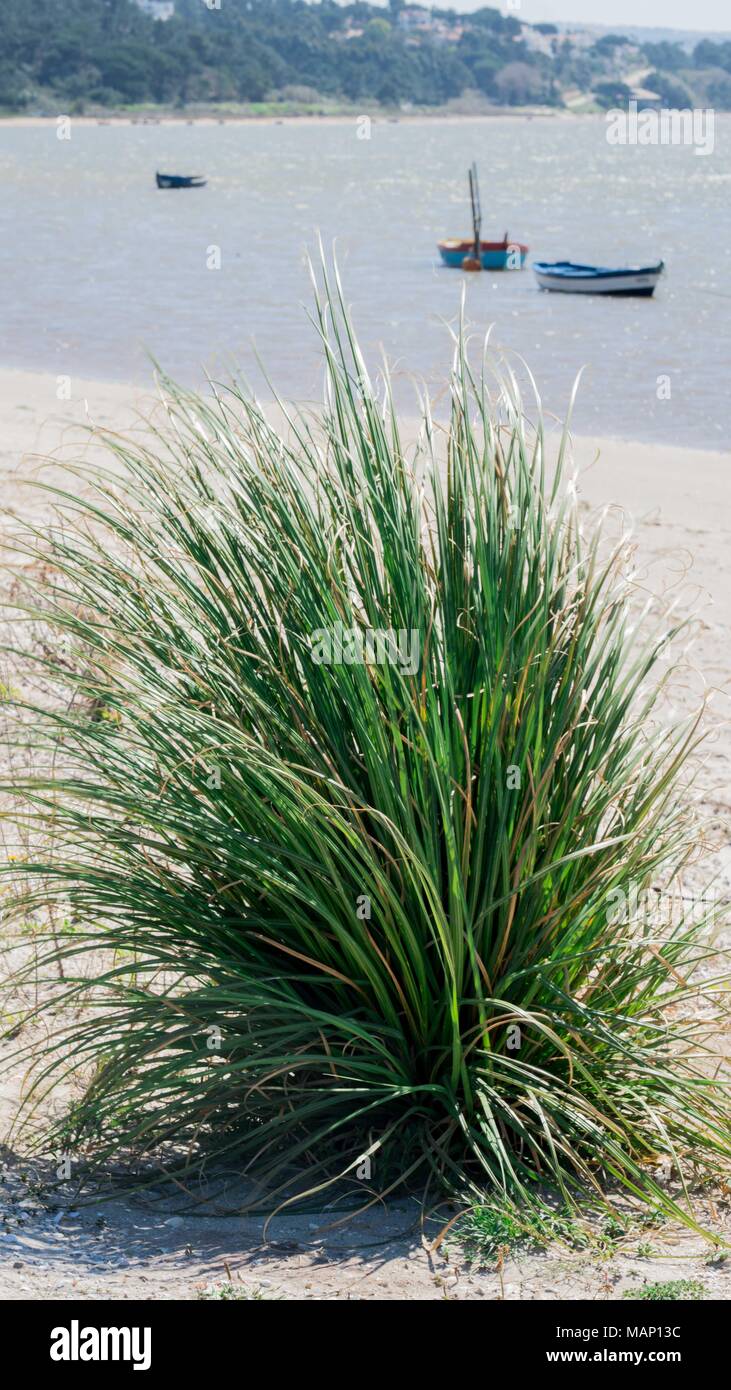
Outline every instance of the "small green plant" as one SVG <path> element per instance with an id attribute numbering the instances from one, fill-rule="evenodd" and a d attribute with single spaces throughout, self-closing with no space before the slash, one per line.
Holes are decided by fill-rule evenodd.
<path id="1" fill-rule="evenodd" d="M 609 1241 L 616 1241 L 622 1238 L 627 1232 L 627 1224 L 616 1217 L 610 1215 L 604 1218 L 601 1224 L 601 1236 Z"/>
<path id="2" fill-rule="evenodd" d="M 536 1246 L 535 1235 L 520 1219 L 517 1213 L 511 1208 L 495 1208 L 486 1206 L 476 1208 L 460 1222 L 455 1234 L 468 1260 L 478 1264 L 490 1264 L 501 1248 L 512 1252 L 524 1246 Z"/>
<path id="3" fill-rule="evenodd" d="M 578 1248 L 588 1244 L 588 1233 L 586 1228 L 563 1212 L 552 1210 L 547 1207 L 528 1208 L 520 1213 L 513 1206 L 504 1204 L 474 1207 L 455 1225 L 454 1234 L 469 1261 L 481 1266 L 491 1264 L 501 1251 L 509 1255 L 520 1250 L 540 1250 L 557 1241 Z"/>
<path id="4" fill-rule="evenodd" d="M 633 1212 L 632 1220 L 633 1224 L 638 1226 L 645 1230 L 653 1230 L 660 1229 L 668 1223 L 669 1218 L 667 1212 L 657 1209 L 648 1208 L 650 1209 L 640 1210 Z"/>
<path id="5" fill-rule="evenodd" d="M 637 1257 L 643 1259 L 649 1259 L 653 1257 L 654 1253 L 654 1248 L 650 1242 L 639 1242 L 637 1248 Z"/>
<path id="6" fill-rule="evenodd" d="M 197 1299 L 207 1301 L 250 1301 L 279 1300 L 281 1295 L 273 1294 L 259 1286 L 249 1287 L 239 1283 L 226 1282 L 219 1284 L 211 1284 L 197 1293 Z"/>
<path id="7" fill-rule="evenodd" d="M 17 743 L 38 745 L 37 772 L 9 786 L 39 848 L 8 863 L 19 913 L 58 908 L 78 929 L 42 940 L 23 977 L 44 986 L 53 1016 L 28 1094 L 37 1113 L 46 1087 L 76 1069 L 83 1088 L 61 1131 L 75 1150 L 102 1163 L 117 1154 L 164 1155 L 166 1172 L 223 1159 L 247 1172 L 256 1209 L 341 1184 L 363 1201 L 362 1165 L 380 1197 L 403 1188 L 514 1208 L 521 1221 L 483 1216 L 485 1249 L 546 1221 L 541 1189 L 568 1213 L 584 1192 L 620 1186 L 698 1229 L 693 1216 L 654 1175 L 661 1155 L 708 1178 L 729 1168 L 729 1096 L 714 1066 L 697 1061 L 718 1029 L 707 1008 L 714 980 L 703 975 L 704 1009 L 695 1011 L 694 970 L 709 954 L 699 916 L 656 929 L 615 904 L 679 873 L 698 838 L 683 804 L 681 775 L 696 736 L 693 720 L 666 727 L 659 716 L 659 663 L 678 629 L 640 622 L 624 549 L 582 529 L 574 493 L 565 483 L 566 433 L 552 473 L 539 416 L 532 432 L 511 374 L 491 393 L 488 369 L 472 370 L 465 333 L 456 338 L 449 424 L 437 431 L 427 405 L 415 449 L 404 446 L 388 385 L 379 393 L 370 381 L 337 284 L 327 283 L 315 315 L 328 376 L 324 413 L 315 421 L 297 415 L 278 433 L 258 404 L 235 388 L 203 398 L 163 381 L 170 429 L 146 441 L 109 436 L 110 469 L 74 470 L 56 496 L 62 517 L 47 540 L 20 543 L 47 563 L 26 571 L 37 588 L 22 610 L 33 660 L 59 693 L 55 704 L 21 705 Z"/>
<path id="8" fill-rule="evenodd" d="M 625 1290 L 623 1294 L 624 1299 L 652 1301 L 699 1301 L 705 1299 L 707 1292 L 706 1287 L 701 1281 L 693 1280 L 677 1280 L 662 1283 L 646 1284 L 640 1288 Z"/>
<path id="9" fill-rule="evenodd" d="M 618 1251 L 620 1242 L 627 1233 L 627 1224 L 615 1216 L 610 1214 L 604 1217 L 601 1221 L 594 1237 L 597 1250 L 600 1255 L 611 1259 Z"/>

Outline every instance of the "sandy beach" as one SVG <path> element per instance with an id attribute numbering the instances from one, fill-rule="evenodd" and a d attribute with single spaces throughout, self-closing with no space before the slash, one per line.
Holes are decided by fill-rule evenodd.
<path id="1" fill-rule="evenodd" d="M 0 1189 L 6 1234 L 0 1254 L 0 1296 L 8 1298 L 192 1298 L 231 1275 L 253 1291 L 250 1297 L 314 1299 L 614 1299 L 646 1280 L 701 1278 L 711 1298 L 731 1297 L 731 1270 L 721 1263 L 709 1266 L 703 1240 L 671 1224 L 653 1243 L 656 1251 L 649 1257 L 629 1241 L 618 1248 L 610 1267 L 595 1253 L 565 1251 L 510 1257 L 502 1276 L 503 1293 L 494 1270 L 476 1274 L 463 1266 L 457 1247 L 429 1254 L 412 1210 L 405 1204 L 368 1214 L 343 1231 L 322 1235 L 312 1215 L 287 1214 L 270 1234 L 274 1244 L 262 1243 L 261 1222 L 236 1218 L 201 1220 L 156 1203 L 118 1199 L 106 1203 L 101 1227 L 93 1207 L 55 1218 L 8 1148 Z M 582 508 L 609 508 L 608 525 L 631 531 L 639 585 L 696 615 L 692 651 L 682 654 L 682 690 L 690 705 L 712 687 L 717 693 L 711 708 L 713 734 L 699 782 L 702 806 L 716 844 L 697 883 L 716 875 L 715 891 L 727 898 L 731 890 L 731 738 L 728 721 L 731 686 L 731 572 L 726 501 L 731 454 L 583 438 L 573 441 Z M 122 384 L 73 379 L 70 399 L 58 399 L 59 379 L 51 374 L 0 371 L 0 503 L 4 516 L 44 521 L 52 505 L 27 484 L 48 456 L 95 459 L 99 445 L 88 437 L 89 424 L 117 430 L 134 430 L 154 402 L 154 393 Z M 0 1090 L 0 1141 L 4 1140 L 14 1104 L 14 1088 L 6 1075 Z M 710 1217 L 725 1219 L 711 1202 Z"/>
<path id="2" fill-rule="evenodd" d="M 303 124 L 352 124 L 362 114 L 359 106 L 352 111 L 328 112 L 295 112 L 284 110 L 279 114 L 275 112 L 234 112 L 226 111 L 194 115 L 186 114 L 143 112 L 136 115 L 121 114 L 71 115 L 74 125 L 121 127 L 139 125 L 179 126 L 183 125 L 212 126 L 223 124 L 267 124 L 296 122 Z M 528 119 L 545 116 L 558 121 L 573 121 L 587 117 L 599 119 L 596 112 L 578 112 L 543 106 L 480 109 L 459 111 L 436 107 L 429 111 L 410 112 L 406 111 L 391 112 L 379 108 L 375 110 L 366 101 L 365 110 L 374 122 L 395 121 L 427 125 L 436 121 L 462 122 Z M 60 116 L 69 114 L 61 110 L 56 114 L 0 116 L 0 128 L 21 128 L 40 129 L 53 127 Z"/>

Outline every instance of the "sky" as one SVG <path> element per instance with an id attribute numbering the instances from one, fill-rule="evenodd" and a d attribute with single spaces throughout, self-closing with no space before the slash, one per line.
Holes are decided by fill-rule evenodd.
<path id="1" fill-rule="evenodd" d="M 622 24 L 689 30 L 731 30 L 731 7 L 728 0 L 518 0 L 489 0 L 443 0 L 446 6 L 467 12 L 487 3 L 530 22 L 565 20 L 606 25 Z"/>

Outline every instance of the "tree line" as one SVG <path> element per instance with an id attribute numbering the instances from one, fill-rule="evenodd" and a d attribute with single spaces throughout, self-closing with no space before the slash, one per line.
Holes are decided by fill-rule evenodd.
<path id="1" fill-rule="evenodd" d="M 162 23 L 131 0 L 3 0 L 0 9 L 0 106 L 9 110 L 100 107 L 114 108 L 147 103 L 183 107 L 191 103 L 259 103 L 287 96 L 301 101 L 323 99 L 362 103 L 440 105 L 471 90 L 499 104 L 563 104 L 563 92 L 570 87 L 596 92 L 603 104 L 623 95 L 616 78 L 617 50 L 628 41 L 619 36 L 605 36 L 588 49 L 580 49 L 551 25 L 534 26 L 546 41 L 542 52 L 529 42 L 529 27 L 489 6 L 463 17 L 445 9 L 430 12 L 443 34 L 405 27 L 400 18 L 404 0 L 394 0 L 386 7 L 364 3 L 338 4 L 333 0 L 219 0 L 177 0 L 174 17 Z M 674 105 L 702 99 L 731 110 L 731 44 L 702 42 L 691 55 L 673 43 L 646 46 L 645 55 L 654 68 L 650 85 Z"/>

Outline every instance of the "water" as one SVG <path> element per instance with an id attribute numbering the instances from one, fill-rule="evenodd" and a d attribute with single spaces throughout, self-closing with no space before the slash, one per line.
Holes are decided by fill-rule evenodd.
<path id="1" fill-rule="evenodd" d="M 365 349 L 374 358 L 381 344 L 395 365 L 399 399 L 406 409 L 414 407 L 414 376 L 438 391 L 452 355 L 445 321 L 454 323 L 462 285 L 466 286 L 468 320 L 481 331 L 494 322 L 496 342 L 525 357 L 538 379 L 547 411 L 563 413 L 578 368 L 587 366 L 574 422 L 579 430 L 644 440 L 726 448 L 731 420 L 731 117 L 717 117 L 715 153 L 704 159 L 685 147 L 609 147 L 603 121 L 507 118 L 491 121 L 378 122 L 370 140 L 358 140 L 356 123 L 72 127 L 71 140 L 58 141 L 55 126 L 0 128 L 0 274 L 2 282 L 0 365 L 141 382 L 150 378 L 147 351 L 186 383 L 201 381 L 203 368 L 222 375 L 234 364 L 261 388 L 256 352 L 285 396 L 318 398 L 322 385 L 316 340 L 303 308 L 311 299 L 305 253 L 316 249 L 317 234 L 337 244 L 348 296 Z M 466 169 L 473 157 L 481 170 L 485 237 L 510 235 L 529 244 L 533 258 L 619 262 L 665 258 L 669 269 L 652 302 L 551 295 L 538 291 L 531 271 L 469 276 L 440 267 L 434 244 L 440 237 L 467 234 Z M 209 186 L 198 192 L 157 192 L 155 169 L 208 174 Z M 658 377 L 669 377 L 671 398 L 658 399 Z M 211 247 L 220 247 L 221 269 L 208 269 Z"/>

